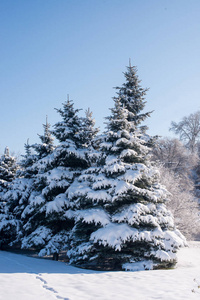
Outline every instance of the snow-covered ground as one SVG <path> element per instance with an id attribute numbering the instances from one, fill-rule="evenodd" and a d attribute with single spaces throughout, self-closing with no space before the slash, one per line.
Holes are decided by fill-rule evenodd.
<path id="1" fill-rule="evenodd" d="M 100 299 L 105 300 L 109 299 L 116 300 L 130 299 L 136 300 L 165 299 L 167 300 L 200 299 L 200 260 L 200 242 L 191 242 L 188 248 L 181 249 L 178 254 L 179 260 L 176 269 L 133 272 L 106 272 L 92 271 L 75 268 L 64 263 L 43 259 L 38 259 L 2 251 L 0 251 L 0 300 L 48 300 L 54 299 L 71 300 L 96 300 Z"/>

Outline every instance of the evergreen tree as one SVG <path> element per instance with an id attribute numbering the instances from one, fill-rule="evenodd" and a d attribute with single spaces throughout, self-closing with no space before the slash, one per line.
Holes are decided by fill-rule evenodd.
<path id="1" fill-rule="evenodd" d="M 16 175 L 17 167 L 16 159 L 9 154 L 9 149 L 10 148 L 6 147 L 4 153 L 1 157 L 0 162 L 0 192 L 1 192 L 8 187 L 10 182 L 14 179 L 15 175 Z"/>
<path id="2" fill-rule="evenodd" d="M 31 169 L 33 165 L 38 159 L 38 155 L 32 151 L 32 145 L 29 144 L 29 139 L 27 139 L 27 141 L 24 145 L 25 154 L 20 156 L 22 157 L 22 158 L 19 164 L 20 164 L 20 168 L 21 174 L 19 174 L 19 177 L 23 177 L 30 178 L 34 176 L 34 173 L 32 169 Z"/>
<path id="3" fill-rule="evenodd" d="M 44 135 L 39 135 L 39 137 L 41 141 L 41 143 L 37 144 L 33 144 L 31 147 L 35 150 L 38 156 L 38 159 L 40 159 L 46 156 L 52 152 L 54 148 L 53 144 L 53 140 L 54 140 L 50 131 L 50 122 L 49 124 L 46 116 L 46 122 L 47 123 L 43 124 L 44 131 Z"/>
<path id="4" fill-rule="evenodd" d="M 40 139 L 43 144 L 38 144 L 30 145 L 28 139 L 24 146 L 25 148 L 25 155 L 22 155 L 22 159 L 20 163 L 21 169 L 19 169 L 16 177 L 13 181 L 12 184 L 4 196 L 7 200 L 6 209 L 6 226 L 4 226 L 4 231 L 7 237 L 7 243 L 18 243 L 24 234 L 24 230 L 23 226 L 27 221 L 24 217 L 24 211 L 29 207 L 30 195 L 34 192 L 35 186 L 34 184 L 36 180 L 38 172 L 39 172 L 37 164 L 40 158 L 50 153 L 53 148 L 53 140 L 50 133 L 49 128 L 49 124 L 46 119 L 46 123 L 47 124 L 43 125 L 44 129 L 44 136 L 40 135 Z M 33 149 L 37 152 L 33 153 L 32 149 Z"/>
<path id="5" fill-rule="evenodd" d="M 144 106 L 144 90 L 138 87 L 138 83 L 132 67 L 128 67 L 129 73 L 124 75 L 132 84 L 130 93 L 137 91 L 141 97 L 135 97 L 134 102 L 129 98 L 130 104 L 121 92 L 126 92 L 125 88 L 114 98 L 115 106 L 111 109 L 112 115 L 108 117 L 107 130 L 100 146 L 102 153 L 97 165 L 89 168 L 70 186 L 67 192 L 70 201 L 71 213 L 76 219 L 71 238 L 71 248 L 68 252 L 71 263 L 86 268 L 105 270 L 125 270 L 150 269 L 164 267 L 170 267 L 176 263 L 176 250 L 183 245 L 185 240 L 179 231 L 175 229 L 172 214 L 166 209 L 165 202 L 169 194 L 159 183 L 158 171 L 152 167 L 148 155 L 149 150 L 144 139 L 146 127 L 139 125 L 149 113 L 144 114 L 140 113 Z M 127 76 L 131 73 L 132 77 Z"/>
<path id="6" fill-rule="evenodd" d="M 142 113 L 146 103 L 145 98 L 146 92 L 149 90 L 147 89 L 142 88 L 140 84 L 141 80 L 138 79 L 137 70 L 136 66 L 131 66 L 130 62 L 127 70 L 124 74 L 126 82 L 120 87 L 116 87 L 117 93 L 117 98 L 121 99 L 121 103 L 128 111 L 128 120 L 134 122 L 135 126 L 139 127 L 140 126 L 140 131 L 145 132 L 147 128 L 147 126 L 141 126 L 141 122 L 145 120 L 146 118 L 150 116 L 151 112 Z M 115 96 L 114 99 L 116 98 Z"/>
<path id="7" fill-rule="evenodd" d="M 82 170 L 90 166 L 92 148 L 87 146 L 91 144 L 90 139 L 96 131 L 92 129 L 93 125 L 92 121 L 87 119 L 91 118 L 91 114 L 84 118 L 77 117 L 79 110 L 74 108 L 73 102 L 69 100 L 63 104 L 62 109 L 56 109 L 62 118 L 62 120 L 54 125 L 53 135 L 58 139 L 59 143 L 52 153 L 41 159 L 37 163 L 39 171 L 37 178 L 34 185 L 34 190 L 29 200 L 29 206 L 24 210 L 23 217 L 27 221 L 24 227 L 25 231 L 25 235 L 22 241 L 22 248 L 34 247 L 39 250 L 39 255 L 45 255 L 58 253 L 66 247 L 68 239 L 69 233 L 73 225 L 73 219 L 68 213 L 69 201 L 66 196 L 65 191 L 79 174 L 81 174 Z"/>
<path id="8" fill-rule="evenodd" d="M 89 108 L 85 111 L 85 117 L 81 119 L 83 124 L 82 127 L 82 131 L 80 132 L 82 140 L 83 145 L 85 148 L 89 148 L 93 147 L 94 138 L 95 138 L 99 131 L 99 129 L 97 128 L 95 128 L 95 121 L 92 115 L 92 113 Z M 92 150 L 93 152 L 93 149 Z"/>
<path id="9" fill-rule="evenodd" d="M 2 246 L 6 244 L 10 239 L 9 238 L 12 234 L 13 228 L 8 223 L 9 217 L 6 206 L 7 204 L 7 197 L 5 197 L 6 192 L 8 191 L 12 184 L 12 182 L 15 178 L 18 167 L 16 161 L 15 157 L 10 156 L 8 147 L 6 147 L 3 155 L 1 156 L 0 161 L 0 246 Z M 9 230 L 10 234 L 7 234 L 7 230 Z"/>
<path id="10" fill-rule="evenodd" d="M 4 197 L 7 201 L 6 202 L 5 211 L 6 211 L 4 220 L 2 220 L 1 224 L 4 224 L 3 232 L 2 235 L 6 237 L 4 244 L 6 246 L 18 243 L 22 234 L 23 223 L 21 219 L 21 215 L 28 202 L 29 197 L 33 186 L 34 176 L 33 172 L 30 171 L 30 168 L 36 159 L 35 155 L 31 154 L 31 147 L 28 142 L 24 145 L 25 147 L 25 152 L 26 154 L 22 156 L 23 158 L 19 164 L 19 168 L 15 178 L 13 180 L 9 188 L 4 195 Z"/>

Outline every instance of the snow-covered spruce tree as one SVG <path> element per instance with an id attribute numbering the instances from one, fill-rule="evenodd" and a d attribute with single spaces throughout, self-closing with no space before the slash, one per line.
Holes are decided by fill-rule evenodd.
<path id="1" fill-rule="evenodd" d="M 117 93 L 117 97 L 119 97 L 122 105 L 127 109 L 128 113 L 128 118 L 127 116 L 128 121 L 133 121 L 135 125 L 135 126 L 139 127 L 141 132 L 145 133 L 148 128 L 144 125 L 141 125 L 141 122 L 145 120 L 146 118 L 150 116 L 151 112 L 142 113 L 144 112 L 142 112 L 144 108 L 146 103 L 145 98 L 146 92 L 149 90 L 147 89 L 142 88 L 140 84 L 141 80 L 139 80 L 137 73 L 137 69 L 135 66 L 131 66 L 131 64 L 127 67 L 127 71 L 124 74 L 126 80 L 124 84 L 120 87 L 116 87 Z M 118 99 L 115 96 L 114 99 Z"/>
<path id="2" fill-rule="evenodd" d="M 30 145 L 28 139 L 26 144 L 24 145 L 25 149 L 25 155 L 22 155 L 23 158 L 20 163 L 21 167 L 21 171 L 16 179 L 16 185 L 19 185 L 19 190 L 21 190 L 18 195 L 19 196 L 18 200 L 19 202 L 16 206 L 15 211 L 20 219 L 22 219 L 22 215 L 24 210 L 29 204 L 29 198 L 31 194 L 35 189 L 34 183 L 35 183 L 38 174 L 40 170 L 38 167 L 38 163 L 40 159 L 46 156 L 53 151 L 54 148 L 53 143 L 53 139 L 49 130 L 50 126 L 46 118 L 46 125 L 43 124 L 44 131 L 44 135 L 39 135 L 41 142 L 36 144 Z M 17 190 L 13 188 L 14 192 Z"/>
<path id="3" fill-rule="evenodd" d="M 10 156 L 8 147 L 6 147 L 3 155 L 1 156 L 0 161 L 0 246 L 6 245 L 10 240 L 10 238 L 12 234 L 13 229 L 11 227 L 8 223 L 9 216 L 6 205 L 7 205 L 7 197 L 5 197 L 6 192 L 9 190 L 16 175 L 16 174 L 18 167 L 15 157 L 11 156 Z M 9 234 L 8 235 L 7 229 L 9 230 Z"/>
<path id="4" fill-rule="evenodd" d="M 21 155 L 22 159 L 21 158 L 20 164 L 22 172 L 22 173 L 26 173 L 26 172 L 29 168 L 30 167 L 32 166 L 37 159 L 37 155 L 32 151 L 32 147 L 29 143 L 29 139 L 27 139 L 27 141 L 24 145 L 25 155 Z M 28 175 L 28 171 L 26 175 L 27 177 L 31 177 L 32 175 L 30 171 L 30 175 Z"/>
<path id="5" fill-rule="evenodd" d="M 54 140 L 51 133 L 50 128 L 50 122 L 49 124 L 46 116 L 46 122 L 44 125 L 43 123 L 44 133 L 43 135 L 39 135 L 41 142 L 42 143 L 30 145 L 34 149 L 38 156 L 38 160 L 46 156 L 51 153 L 54 149 L 53 140 L 54 142 Z"/>
<path id="6" fill-rule="evenodd" d="M 37 161 L 46 154 L 50 152 L 53 146 L 52 143 L 52 138 L 49 129 L 49 125 L 46 121 L 46 125 L 44 125 L 44 135 L 39 135 L 42 144 L 38 144 L 30 145 L 28 139 L 24 146 L 25 150 L 25 155 L 22 155 L 22 159 L 20 163 L 20 169 L 18 170 L 16 178 L 12 182 L 12 184 L 9 189 L 3 196 L 7 199 L 6 210 L 6 220 L 5 224 L 4 229 L 5 234 L 10 238 L 6 240 L 11 244 L 15 244 L 19 242 L 23 235 L 23 225 L 27 220 L 22 218 L 24 211 L 29 204 L 29 200 L 30 196 L 34 190 L 34 183 L 36 179 L 36 175 L 38 174 Z M 34 154 L 32 150 L 37 151 Z"/>
<path id="7" fill-rule="evenodd" d="M 111 111 L 112 113 L 108 120 L 104 141 L 101 145 L 102 156 L 97 165 L 86 170 L 69 188 L 67 192 L 69 198 L 72 211 L 76 220 L 72 235 L 71 248 L 68 252 L 71 263 L 84 268 L 104 270 L 131 270 L 165 268 L 173 266 L 176 262 L 176 252 L 179 247 L 184 245 L 186 239 L 174 227 L 173 217 L 166 207 L 165 202 L 168 197 L 168 193 L 164 187 L 159 184 L 159 175 L 156 169 L 151 165 L 145 140 L 145 126 L 140 126 L 141 121 L 149 114 L 139 114 L 144 106 L 138 104 L 137 100 L 142 102 L 143 98 L 129 98 L 130 106 L 121 99 L 121 92 L 114 98 L 115 106 Z M 132 77 L 127 78 L 132 84 L 132 90 L 134 90 L 134 81 L 138 88 L 134 72 Z M 133 117 L 134 101 L 137 108 Z M 140 87 L 141 95 L 145 94 Z M 132 67 L 128 67 L 130 72 Z"/>
<path id="8" fill-rule="evenodd" d="M 3 155 L 1 156 L 0 161 L 0 194 L 4 194 L 10 184 L 14 178 L 18 167 L 17 166 L 16 160 L 14 157 L 10 156 L 8 147 L 6 147 Z"/>
<path id="9" fill-rule="evenodd" d="M 99 131 L 99 129 L 97 128 L 95 128 L 95 120 L 93 117 L 93 115 L 89 108 L 85 111 L 85 117 L 82 118 L 82 128 L 80 132 L 80 135 L 82 142 L 83 147 L 86 148 L 90 149 L 91 147 L 91 153 L 95 152 L 93 150 L 94 137 L 95 138 Z"/>
<path id="10" fill-rule="evenodd" d="M 31 165 L 35 162 L 36 156 L 31 153 L 31 147 L 28 142 L 25 145 L 25 154 L 22 159 L 19 163 L 19 168 L 16 174 L 16 176 L 12 181 L 12 182 L 4 196 L 6 200 L 6 218 L 4 224 L 4 235 L 7 237 L 5 246 L 16 244 L 18 243 L 22 233 L 21 233 L 23 222 L 22 224 L 21 215 L 28 202 L 28 199 L 33 186 L 34 177 L 34 173 L 30 169 Z"/>
<path id="11" fill-rule="evenodd" d="M 38 250 L 40 256 L 48 255 L 58 253 L 67 247 L 68 238 L 70 231 L 74 224 L 73 219 L 66 214 L 68 210 L 69 202 L 65 193 L 66 190 L 77 176 L 81 174 L 82 170 L 89 167 L 93 158 L 92 141 L 97 132 L 94 128 L 94 123 L 91 114 L 86 114 L 86 118 L 80 118 L 78 115 L 79 110 L 74 108 L 73 102 L 69 100 L 63 104 L 63 109 L 57 109 L 63 120 L 54 125 L 53 133 L 59 143 L 52 153 L 38 161 L 37 165 L 40 170 L 36 180 L 34 184 L 35 188 L 29 200 L 29 205 L 24 211 L 22 217 L 28 220 L 24 227 L 25 231 L 25 235 L 22 241 L 22 248 L 34 247 Z"/>
<path id="12" fill-rule="evenodd" d="M 17 169 L 16 159 L 9 154 L 9 149 L 10 148 L 6 147 L 2 156 L 1 154 L 0 161 L 0 194 L 3 195 L 7 189 L 14 177 L 15 177 Z"/>

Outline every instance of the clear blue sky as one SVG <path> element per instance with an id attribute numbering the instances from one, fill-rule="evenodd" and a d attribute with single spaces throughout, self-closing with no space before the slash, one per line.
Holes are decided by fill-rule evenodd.
<path id="1" fill-rule="evenodd" d="M 112 97 L 116 95 L 113 87 L 121 85 L 124 81 L 123 75 L 130 57 L 133 65 L 138 66 L 138 74 L 144 88 L 148 87 L 146 111 L 155 110 L 148 122 L 149 128 L 149 133 L 154 135 L 169 136 L 169 129 L 171 121 L 179 121 L 182 117 L 200 109 L 200 0 L 194 0 L 22 0 L 0 0 L 0 80 L 0 153 L 7 145 L 11 151 L 24 153 L 24 144 L 29 137 L 30 144 L 39 141 L 37 134 L 43 134 L 42 125 L 45 121 L 46 115 L 53 126 L 61 118 L 54 108 L 60 108 L 62 103 L 67 99 L 67 93 L 74 101 L 75 107 L 85 110 L 90 107 L 93 112 L 97 125 L 103 129 L 104 117 L 110 114 L 109 108 L 113 106 Z"/>

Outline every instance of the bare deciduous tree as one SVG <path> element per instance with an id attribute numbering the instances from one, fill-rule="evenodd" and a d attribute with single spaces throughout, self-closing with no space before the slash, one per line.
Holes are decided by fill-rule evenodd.
<path id="1" fill-rule="evenodd" d="M 152 151 L 152 160 L 155 161 L 159 161 L 163 166 L 176 173 L 184 177 L 188 176 L 193 168 L 197 164 L 198 158 L 194 153 L 192 153 L 187 149 L 185 147 L 180 140 L 176 139 L 164 138 L 163 139 L 159 139 L 155 144 L 155 146 Z"/>
<path id="2" fill-rule="evenodd" d="M 161 178 L 161 182 L 167 189 L 170 193 L 169 200 L 167 204 L 168 207 L 173 213 L 176 225 L 187 238 L 188 239 L 194 239 L 198 236 L 200 236 L 200 227 L 199 206 L 194 194 L 194 184 L 191 178 L 191 171 L 196 165 L 198 161 L 198 157 L 196 153 L 192 153 L 184 146 L 180 140 L 174 139 L 164 138 L 157 141 L 153 150 L 152 151 L 152 160 L 155 161 L 158 166 L 160 172 Z"/>
<path id="3" fill-rule="evenodd" d="M 195 152 L 196 145 L 199 137 L 200 137 L 200 111 L 198 111 L 194 113 L 184 117 L 183 118 L 179 123 L 173 122 L 172 121 L 170 130 L 174 132 L 175 134 L 179 135 L 180 139 L 185 142 L 186 146 L 192 151 L 190 152 Z"/>
<path id="4" fill-rule="evenodd" d="M 159 167 L 161 182 L 166 187 L 170 194 L 168 203 L 166 203 L 169 208 L 173 214 L 175 222 L 175 224 L 180 231 L 185 235 L 188 240 L 192 240 L 200 237 L 200 223 L 199 208 L 197 200 L 194 196 L 192 192 L 193 185 L 192 181 L 184 181 L 182 177 L 170 170 L 160 165 Z"/>

